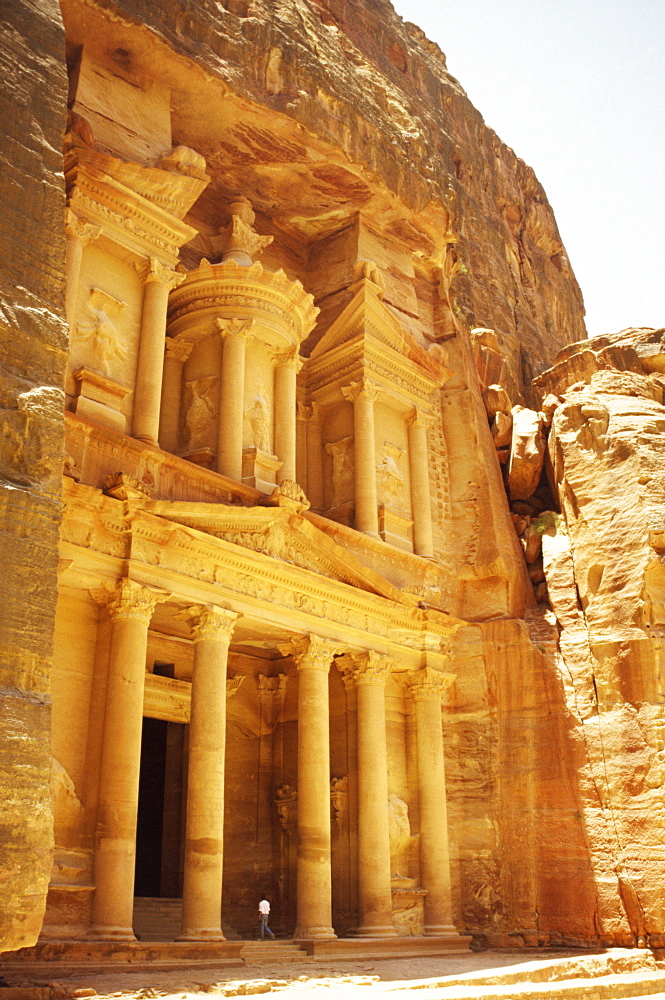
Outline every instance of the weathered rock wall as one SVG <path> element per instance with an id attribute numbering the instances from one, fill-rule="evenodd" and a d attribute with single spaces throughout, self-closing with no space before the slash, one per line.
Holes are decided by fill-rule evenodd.
<path id="1" fill-rule="evenodd" d="M 52 842 L 49 668 L 55 612 L 58 527 L 60 519 L 60 479 L 64 429 L 62 381 L 66 343 L 64 316 L 64 192 L 61 145 L 67 89 L 64 59 L 64 33 L 56 1 L 10 3 L 3 6 L 2 71 L 0 75 L 0 150 L 2 169 L 0 228 L 2 267 L 0 286 L 0 544 L 2 628 L 0 635 L 0 882 L 3 891 L 0 912 L 0 951 L 33 944 L 40 932 L 51 865 Z"/>
<path id="2" fill-rule="evenodd" d="M 665 723 L 662 653 L 665 623 L 663 546 L 665 443 L 664 331 L 635 330 L 590 341 L 565 350 L 559 362 L 539 380 L 558 398 L 549 439 L 552 481 L 562 512 L 543 533 L 544 568 L 558 635 L 555 669 L 566 681 L 566 708 L 578 740 L 584 748 L 584 765 L 580 773 L 580 809 L 597 887 L 595 925 L 602 940 L 649 940 L 662 947 L 665 913 L 661 891 L 665 868 L 663 785 L 663 731 Z"/>
<path id="3" fill-rule="evenodd" d="M 316 182 L 322 198 L 346 176 L 339 164 L 351 161 L 361 166 L 371 183 L 383 185 L 414 212 L 428 212 L 442 221 L 437 237 L 440 273 L 431 277 L 438 282 L 443 312 L 449 311 L 468 328 L 483 326 L 495 329 L 507 364 L 512 401 L 532 400 L 531 377 L 551 363 L 558 349 L 585 336 L 582 296 L 568 262 L 546 194 L 532 172 L 485 124 L 459 84 L 447 71 L 444 55 L 415 25 L 404 24 L 385 0 L 227 0 L 213 17 L 205 0 L 186 3 L 160 0 L 146 6 L 133 0 L 107 0 L 95 5 L 126 26 L 131 48 L 137 31 L 153 36 L 157 61 L 160 49 L 192 61 L 197 80 L 202 70 L 225 91 L 227 87 L 274 112 L 273 125 L 284 115 L 335 150 L 329 165 L 318 169 Z M 93 16 L 93 7 L 84 0 L 64 0 L 63 11 L 68 29 L 76 39 L 76 28 Z M 271 157 L 275 174 L 299 161 L 295 135 L 290 143 L 273 140 Z M 173 77 L 175 101 L 183 82 L 174 66 Z M 388 236 L 408 241 L 411 233 L 397 229 Z M 255 146 L 266 140 L 258 133 L 251 136 Z M 253 165 L 251 149 L 247 153 L 248 172 Z M 280 201 L 280 183 L 275 184 L 274 197 Z M 215 150 L 203 150 L 210 164 Z M 247 138 L 237 129 L 238 143 Z M 283 187 L 284 199 L 293 194 Z"/>

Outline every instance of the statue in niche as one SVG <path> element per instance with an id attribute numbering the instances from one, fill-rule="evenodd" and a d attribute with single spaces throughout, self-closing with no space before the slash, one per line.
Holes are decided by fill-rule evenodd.
<path id="1" fill-rule="evenodd" d="M 409 877 L 398 873 L 398 866 L 399 858 L 414 839 L 411 834 L 407 804 L 395 794 L 390 794 L 388 798 L 389 832 L 389 837 L 391 861 L 391 878 L 406 878 Z"/>
<path id="2" fill-rule="evenodd" d="M 401 463 L 405 452 L 392 443 L 385 441 L 382 457 L 377 469 L 384 497 L 389 498 L 395 498 L 401 495 L 404 484 L 404 475 L 401 469 Z"/>
<path id="3" fill-rule="evenodd" d="M 207 446 L 214 414 L 214 406 L 211 396 L 211 390 L 215 380 L 211 376 L 186 382 L 186 400 L 188 398 L 184 421 L 187 451 L 193 451 Z"/>
<path id="4" fill-rule="evenodd" d="M 126 303 L 118 300 L 97 288 L 92 288 L 86 305 L 87 319 L 77 324 L 77 334 L 82 341 L 91 341 L 93 346 L 99 368 L 106 374 L 110 374 L 111 367 L 114 362 L 125 363 L 129 351 L 119 332 L 116 322 L 122 312 L 126 307 Z"/>
<path id="5" fill-rule="evenodd" d="M 250 424 L 254 447 L 259 451 L 269 455 L 272 454 L 272 450 L 270 430 L 270 407 L 263 390 L 259 390 L 253 399 L 251 405 L 245 410 Z"/>
<path id="6" fill-rule="evenodd" d="M 353 498 L 354 470 L 352 451 L 353 438 L 349 436 L 338 441 L 327 443 L 325 447 L 326 453 L 332 457 L 332 507 L 337 506 Z"/>

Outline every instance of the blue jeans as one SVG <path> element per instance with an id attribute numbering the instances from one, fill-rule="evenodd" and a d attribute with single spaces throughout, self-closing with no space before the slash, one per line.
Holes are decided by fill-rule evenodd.
<path id="1" fill-rule="evenodd" d="M 260 938 L 264 939 L 266 931 L 270 937 L 274 939 L 274 935 L 268 926 L 269 914 L 263 914 L 263 912 L 260 916 Z"/>

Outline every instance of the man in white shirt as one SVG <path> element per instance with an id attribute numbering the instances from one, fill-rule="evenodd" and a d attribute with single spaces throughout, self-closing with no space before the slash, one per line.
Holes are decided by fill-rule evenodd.
<path id="1" fill-rule="evenodd" d="M 263 895 L 259 903 L 260 934 L 260 938 L 264 939 L 266 931 L 272 939 L 276 937 L 268 926 L 268 922 L 270 910 L 270 904 L 266 898 Z"/>

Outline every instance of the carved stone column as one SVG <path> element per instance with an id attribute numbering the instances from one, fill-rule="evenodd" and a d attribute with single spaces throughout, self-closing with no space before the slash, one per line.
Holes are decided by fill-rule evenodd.
<path id="1" fill-rule="evenodd" d="M 242 461 L 246 343 L 254 325 L 254 321 L 237 319 L 227 320 L 219 320 L 215 323 L 223 339 L 223 347 L 220 389 L 217 471 L 226 476 L 239 482 L 242 480 Z"/>
<path id="2" fill-rule="evenodd" d="M 86 245 L 99 237 L 102 231 L 101 227 L 82 221 L 71 208 L 67 208 L 65 212 L 66 256 L 66 278 L 65 307 L 66 315 L 71 333 L 75 317 L 83 250 Z"/>
<path id="3" fill-rule="evenodd" d="M 191 608 L 189 616 L 194 639 L 194 664 L 192 680 L 184 869 L 182 928 L 180 940 L 224 940 L 221 928 L 221 908 L 223 865 L 224 797 L 227 686 L 226 681 L 228 650 L 237 614 L 214 606 L 203 605 Z"/>
<path id="4" fill-rule="evenodd" d="M 428 418 L 415 408 L 407 418 L 409 446 L 409 461 L 413 528 L 413 537 L 414 553 L 426 557 L 433 557 L 433 542 L 427 438 Z"/>
<path id="5" fill-rule="evenodd" d="M 297 866 L 297 925 L 294 937 L 303 939 L 336 937 L 332 925 L 332 888 L 331 865 L 329 711 L 328 676 L 336 645 L 329 641 L 312 635 L 291 644 L 290 649 L 298 670 L 298 843 Z"/>
<path id="6" fill-rule="evenodd" d="M 422 888 L 428 891 L 425 901 L 425 935 L 439 935 L 457 933 L 453 923 L 448 837 L 441 703 L 443 692 L 453 678 L 427 667 L 409 672 L 408 679 L 415 706 L 420 828 L 420 863 Z"/>
<path id="7" fill-rule="evenodd" d="M 166 338 L 159 426 L 159 445 L 165 451 L 175 454 L 178 450 L 179 440 L 183 366 L 190 355 L 194 345 L 193 342 L 170 337 Z"/>
<path id="8" fill-rule="evenodd" d="M 148 628 L 157 602 L 168 599 L 166 594 L 125 579 L 119 583 L 107 604 L 111 624 L 110 648 L 100 772 L 94 867 L 95 891 L 92 910 L 92 934 L 101 939 L 135 939 L 132 928 L 140 761 Z"/>
<path id="9" fill-rule="evenodd" d="M 357 696 L 358 804 L 358 844 L 360 925 L 356 933 L 364 936 L 385 937 L 397 935 L 392 920 L 392 908 L 388 797 L 388 772 L 385 703 L 385 684 L 390 671 L 390 661 L 376 652 L 367 652 L 347 658 L 351 665 L 345 667 L 345 673 L 355 680 Z"/>
<path id="10" fill-rule="evenodd" d="M 349 386 L 341 389 L 345 398 L 353 402 L 354 410 L 354 437 L 355 459 L 354 464 L 355 486 L 355 529 L 374 537 L 379 538 L 378 528 L 374 404 L 380 393 L 380 388 L 364 377 L 360 382 L 354 382 Z"/>
<path id="11" fill-rule="evenodd" d="M 296 481 L 296 376 L 302 367 L 303 361 L 299 356 L 296 348 L 274 354 L 275 365 L 274 376 L 274 452 L 282 463 L 276 477 L 277 485 L 286 480 Z"/>
<path id="12" fill-rule="evenodd" d="M 146 262 L 135 266 L 144 283 L 144 291 L 132 420 L 132 437 L 154 444 L 158 442 L 166 327 L 166 318 L 169 292 L 184 280 L 185 275 L 176 273 L 153 257 Z"/>
<path id="13" fill-rule="evenodd" d="M 312 402 L 310 408 L 311 413 L 307 426 L 307 495 L 312 508 L 317 511 L 321 511 L 323 507 L 323 459 L 322 428 L 320 408 L 318 402 Z"/>

